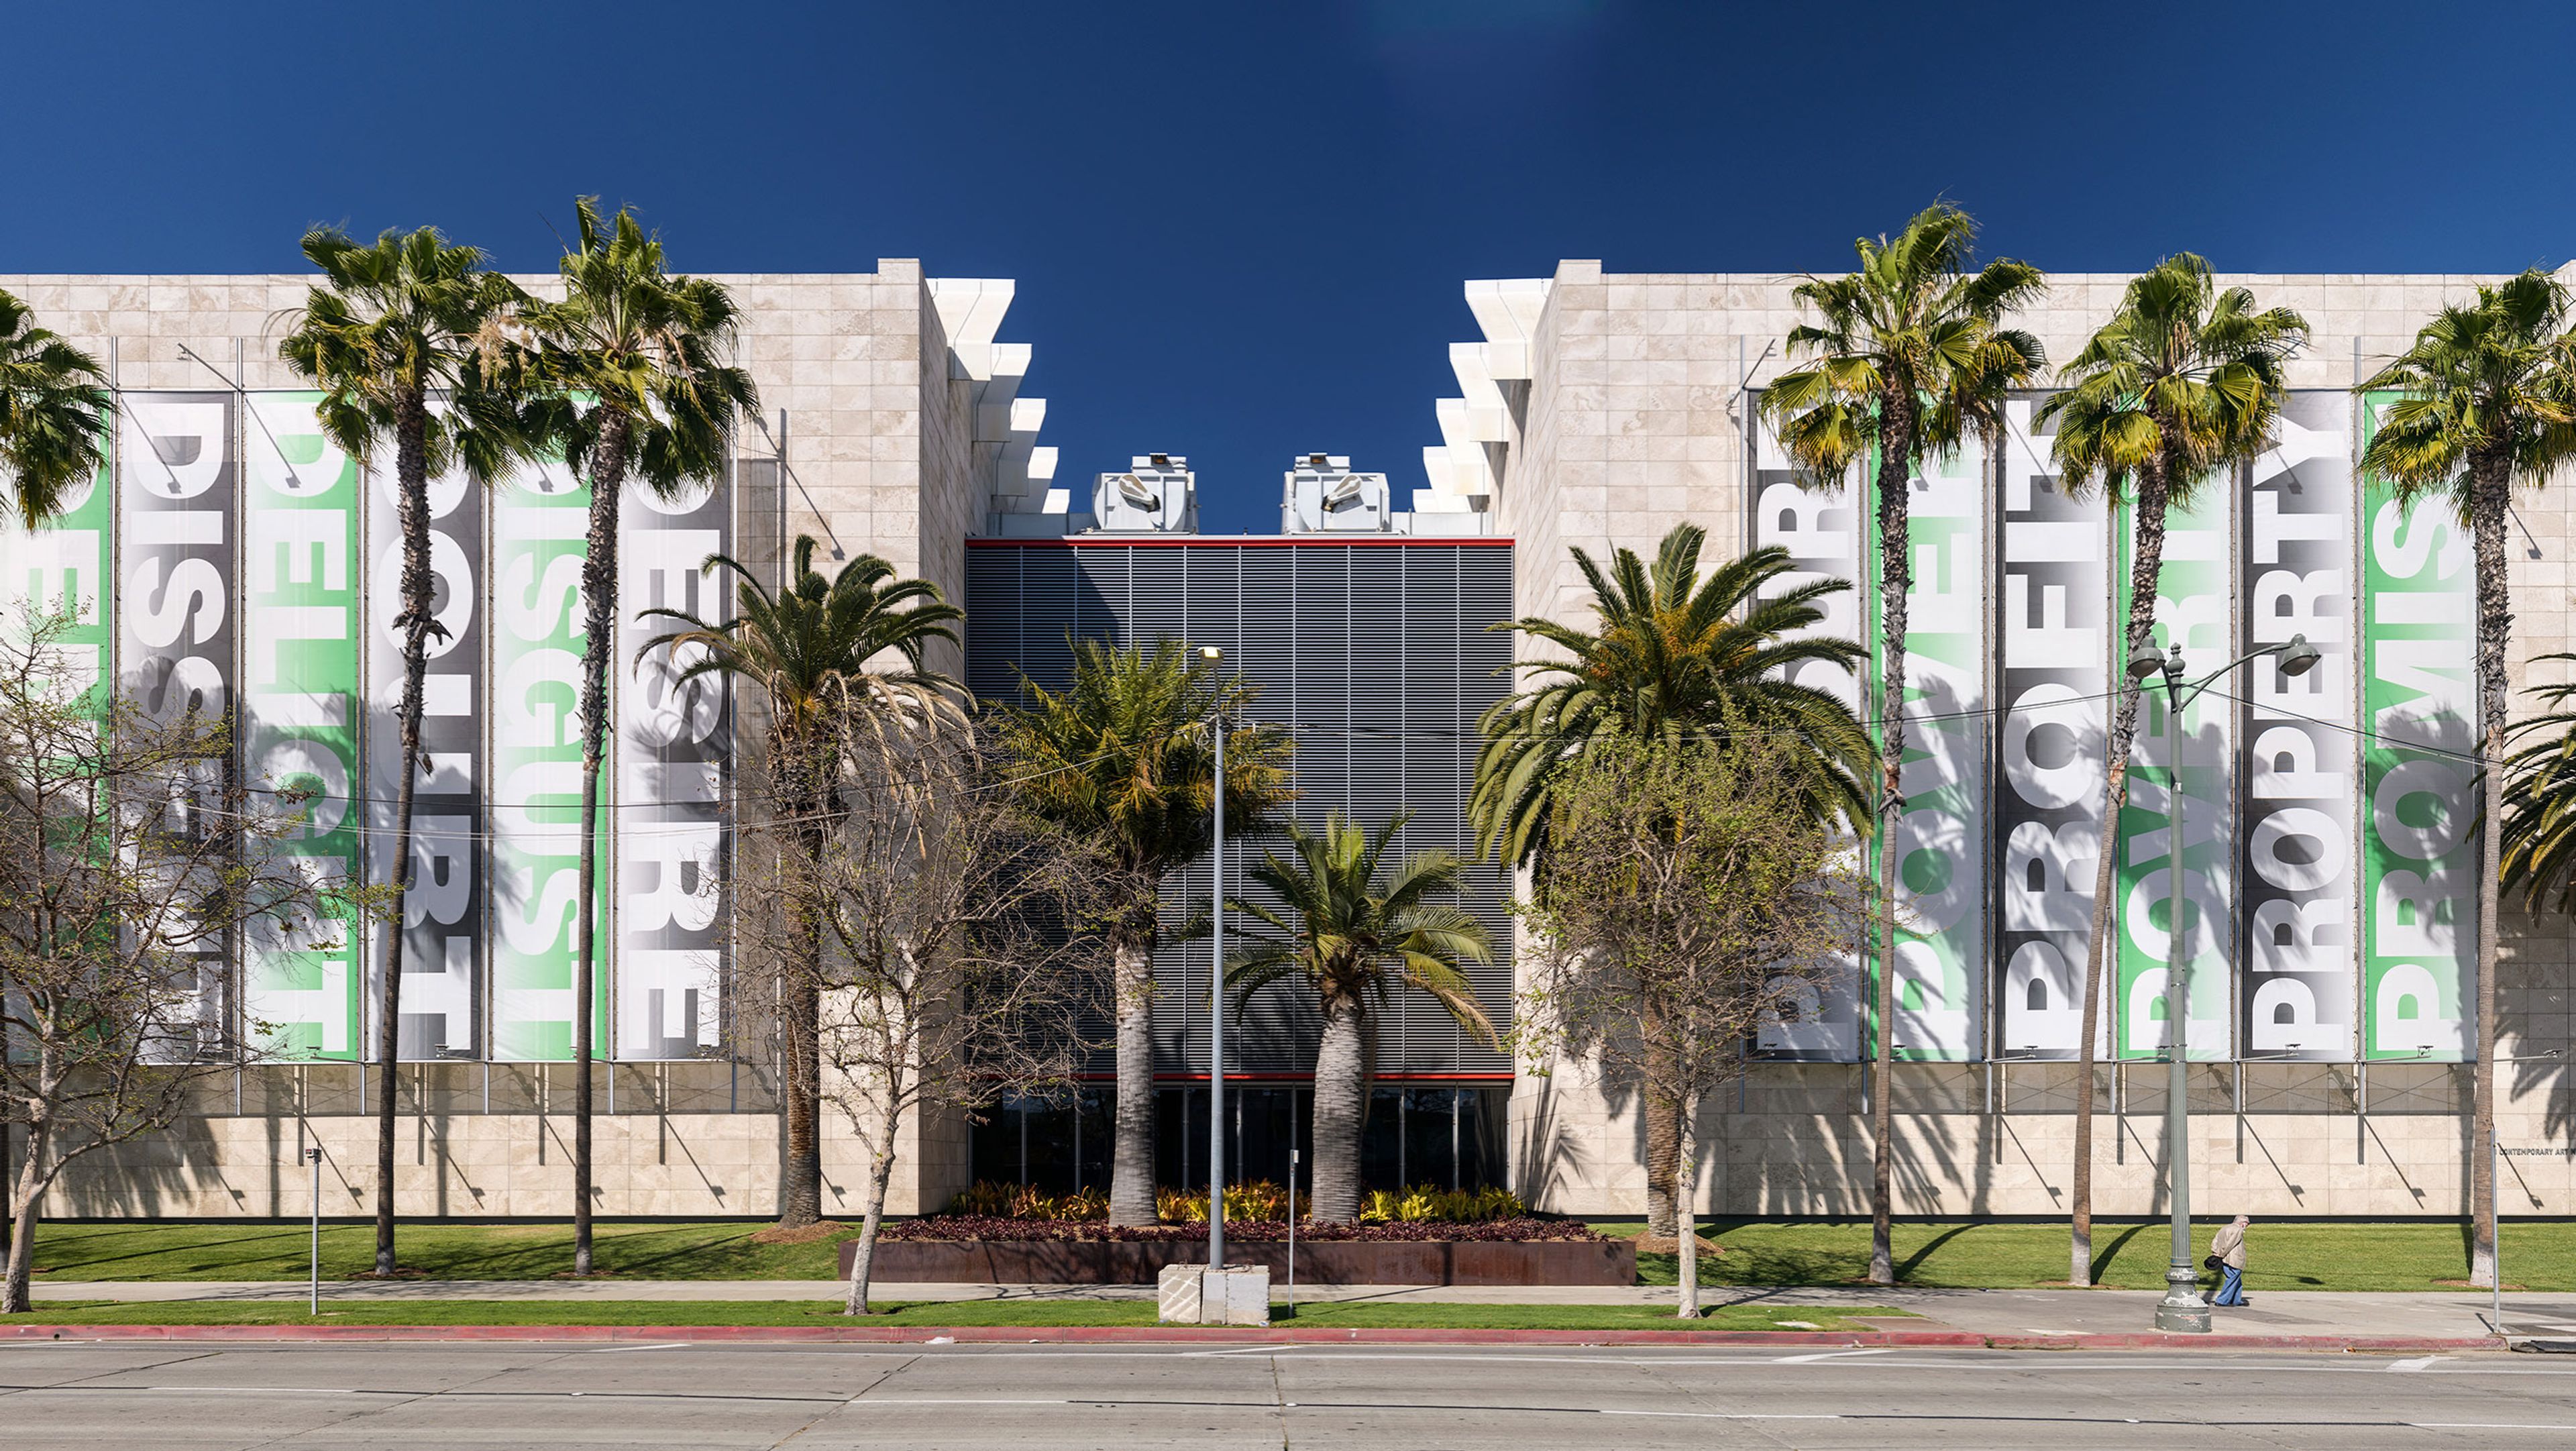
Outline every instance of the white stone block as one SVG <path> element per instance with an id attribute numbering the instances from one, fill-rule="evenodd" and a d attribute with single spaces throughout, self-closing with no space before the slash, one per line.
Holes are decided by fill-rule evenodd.
<path id="1" fill-rule="evenodd" d="M 1270 1322 L 1270 1272 L 1266 1266 L 1228 1268 L 1204 1272 L 1201 1305 L 1202 1324 L 1267 1326 Z"/>
<path id="2" fill-rule="evenodd" d="M 1202 1320 L 1204 1266 L 1196 1264 L 1174 1264 L 1163 1266 L 1158 1275 L 1158 1321 L 1167 1324 L 1200 1324 Z"/>

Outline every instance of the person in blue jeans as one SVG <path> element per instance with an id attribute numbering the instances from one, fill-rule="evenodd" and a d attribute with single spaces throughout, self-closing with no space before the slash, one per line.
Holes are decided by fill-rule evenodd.
<path id="1" fill-rule="evenodd" d="M 2211 1303 L 2216 1306 L 2238 1307 L 2249 1304 L 2243 1292 L 2243 1275 L 2246 1259 L 2245 1232 L 2250 1222 L 2248 1216 L 2240 1214 L 2216 1232 L 2211 1243 L 2210 1255 L 2220 1261 L 2221 1284 Z"/>

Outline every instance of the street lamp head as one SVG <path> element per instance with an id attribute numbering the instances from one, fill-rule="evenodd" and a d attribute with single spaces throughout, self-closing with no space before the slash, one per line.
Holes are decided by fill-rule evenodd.
<path id="1" fill-rule="evenodd" d="M 1202 659 L 1213 662 L 1222 659 L 1222 650 L 1217 647 L 1200 647 L 1197 653 Z"/>
<path id="2" fill-rule="evenodd" d="M 2306 640 L 2303 634 L 2296 634 L 2281 648 L 2279 656 L 2279 669 L 2284 676 L 2301 676 L 2315 666 L 2321 658 L 2320 652 Z"/>
<path id="3" fill-rule="evenodd" d="M 2132 680 L 2147 680 L 2166 667 L 2166 652 L 2151 643 L 2140 653 L 2131 657 L 2127 665 L 2127 673 Z"/>

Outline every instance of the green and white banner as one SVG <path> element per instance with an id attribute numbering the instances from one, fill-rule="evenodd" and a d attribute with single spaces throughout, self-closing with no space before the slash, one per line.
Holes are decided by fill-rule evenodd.
<path id="1" fill-rule="evenodd" d="M 1986 728 L 1985 451 L 1971 440 L 1950 456 L 1918 460 L 1909 498 L 1908 538 L 1911 585 L 1907 597 L 1905 723 L 1900 779 L 1903 812 L 1894 829 L 1896 909 L 1893 1053 L 1908 1060 L 1967 1060 L 1979 1056 L 1983 1035 Z M 1883 680 L 1888 640 L 1883 587 L 1868 588 L 1873 671 Z M 1884 726 L 1872 731 L 1884 749 Z"/>
<path id="2" fill-rule="evenodd" d="M 2167 964 L 2175 913 L 2171 897 L 2171 806 L 2177 790 L 2183 803 L 2184 947 L 2189 994 L 2186 1055 L 2193 1060 L 2224 1060 L 2232 1055 L 2230 959 L 2235 938 L 2232 867 L 2235 848 L 2232 729 L 2236 705 L 2231 682 L 2223 679 L 2193 701 L 2176 731 L 2161 680 L 2152 680 L 2142 692 L 2120 829 L 2115 921 L 2118 927 L 2117 1056 L 2134 1059 L 2158 1057 L 2168 1046 Z M 2187 679 L 2213 672 L 2238 656 L 2232 611 L 2232 475 L 2204 480 L 2187 505 L 2168 509 L 2154 608 L 2156 644 L 2181 650 Z M 2135 507 L 2124 501 L 2115 512 L 2114 631 L 2126 630 L 2135 560 Z"/>
<path id="3" fill-rule="evenodd" d="M 103 711 L 115 642 L 114 595 L 108 584 L 115 539 L 114 430 L 100 442 L 110 459 L 89 482 L 74 487 L 57 513 L 30 530 L 21 522 L 13 482 L 0 473 L 0 484 L 9 485 L 0 506 L 0 608 L 11 631 L 29 630 L 38 616 L 57 618 L 61 624 L 53 646 L 76 687 L 90 692 Z"/>
<path id="4" fill-rule="evenodd" d="M 241 571 L 245 648 L 240 735 L 244 785 L 254 792 L 297 793 L 303 823 L 283 847 L 313 884 L 332 890 L 353 884 L 360 871 L 359 751 L 362 693 L 359 687 L 359 467 L 323 435 L 315 417 L 316 392 L 247 394 L 245 548 Z M 293 925 L 255 922 L 245 930 L 245 1006 L 251 1020 L 267 1025 L 275 1052 L 343 1061 L 367 1055 L 360 1035 L 363 927 L 351 910 Z"/>
<path id="5" fill-rule="evenodd" d="M 2364 677 L 2362 888 L 2365 1057 L 2462 1061 L 2475 1051 L 2464 1026 L 2474 1015 L 2476 961 L 2477 781 L 2474 546 L 2449 497 L 2435 493 L 2402 505 L 2384 481 L 2366 477 L 2363 492 L 2363 599 L 2368 645 Z M 2365 447 L 2393 395 L 2375 394 L 2364 398 Z"/>
<path id="6" fill-rule="evenodd" d="M 499 1060 L 562 1061 L 571 1057 L 579 875 L 582 727 L 577 711 L 581 659 L 586 639 L 581 584 L 590 489 L 557 464 L 524 472 L 493 499 L 491 776 L 493 965 L 492 1052 Z M 604 932 L 594 962 L 594 1043 L 606 1044 L 607 972 Z M 606 916 L 593 901 L 595 932 Z M 609 811 L 601 811 L 603 840 Z"/>

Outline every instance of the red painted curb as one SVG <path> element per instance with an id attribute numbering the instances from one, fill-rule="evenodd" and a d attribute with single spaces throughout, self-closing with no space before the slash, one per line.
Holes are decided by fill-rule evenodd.
<path id="1" fill-rule="evenodd" d="M 2262 1350 L 2361 1353 L 2500 1351 L 2503 1343 L 2489 1338 L 2373 1337 L 2127 1333 L 2056 1336 L 1999 1336 L 1960 1331 L 1775 1332 L 1664 1330 L 1545 1330 L 1485 1328 L 1358 1328 L 1098 1326 L 1076 1327 L 780 1326 L 223 1326 L 147 1325 L 85 1326 L 25 1324 L 0 1327 L 0 1340 L 308 1342 L 312 1341 L 433 1342 L 662 1342 L 923 1344 L 936 1337 L 956 1343 L 1061 1343 L 1430 1344 L 1605 1346 L 1733 1346 L 2041 1350 Z"/>

